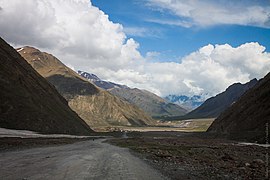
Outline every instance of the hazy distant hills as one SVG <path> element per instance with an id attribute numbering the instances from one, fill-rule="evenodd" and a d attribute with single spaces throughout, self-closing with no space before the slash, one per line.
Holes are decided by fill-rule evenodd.
<path id="1" fill-rule="evenodd" d="M 262 143 L 266 143 L 266 123 L 268 123 L 268 130 L 269 132 L 270 114 L 270 72 L 264 78 L 257 83 L 254 87 L 250 89 L 235 103 L 223 112 L 213 123 L 208 130 L 208 132 L 226 135 L 234 139 L 238 139 L 252 141 L 258 141 Z"/>
<path id="2" fill-rule="evenodd" d="M 93 128 L 103 126 L 142 126 L 153 123 L 152 119 L 140 109 L 124 101 L 97 87 L 81 76 L 60 62 L 57 58 L 50 54 L 43 52 L 41 52 L 37 49 L 30 47 L 25 47 L 18 49 L 20 53 L 28 62 L 38 72 L 57 88 L 56 89 L 68 100 L 70 106 L 83 120 Z"/>
<path id="3" fill-rule="evenodd" d="M 247 90 L 251 88 L 257 83 L 257 79 L 254 79 L 249 82 L 245 84 L 237 83 L 234 84 L 230 86 L 223 92 L 215 96 L 208 99 L 200 106 L 194 110 L 184 116 L 180 118 L 184 119 L 207 118 L 213 118 L 217 117 L 226 109 L 239 99 Z"/>
<path id="4" fill-rule="evenodd" d="M 5 41 L 0 38 L 0 103 L 0 127 L 4 128 L 17 129 L 31 130 L 43 133 L 56 133 L 69 134 L 86 135 L 93 132 L 85 122 L 73 111 L 69 107 L 67 102 L 57 91 L 54 86 L 50 84 L 41 76 L 19 55 L 15 49 L 8 45 Z"/>
<path id="5" fill-rule="evenodd" d="M 193 110 L 200 106 L 205 100 L 205 98 L 203 96 L 199 95 L 190 96 L 182 95 L 169 95 L 164 98 L 169 102 L 171 102 L 177 104 L 182 107 L 191 111 L 192 110 Z"/>
<path id="6" fill-rule="evenodd" d="M 179 116 L 183 115 L 187 113 L 187 110 L 175 104 L 167 102 L 167 101 L 151 92 L 145 90 L 141 90 L 136 88 L 130 88 L 124 85 L 120 85 L 112 82 L 104 81 L 97 77 L 96 75 L 81 71 L 78 71 L 79 74 L 85 78 L 86 78 L 97 86 L 108 91 L 114 95 L 128 102 L 137 106 L 146 112 L 153 117 L 157 118 L 163 116 Z"/>

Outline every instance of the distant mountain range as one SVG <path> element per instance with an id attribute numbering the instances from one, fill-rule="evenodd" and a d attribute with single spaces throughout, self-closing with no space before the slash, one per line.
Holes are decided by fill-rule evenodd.
<path id="1" fill-rule="evenodd" d="M 165 97 L 166 100 L 173 103 L 180 105 L 182 107 L 191 111 L 191 110 L 195 109 L 201 105 L 206 99 L 202 96 L 198 95 L 190 96 L 191 97 L 184 95 L 169 95 Z"/>
<path id="2" fill-rule="evenodd" d="M 128 86 L 122 85 L 117 84 L 112 82 L 104 81 L 97 77 L 96 75 L 82 71 L 78 71 L 78 72 L 82 77 L 86 78 L 97 86 L 124 100 L 132 104 L 137 106 L 146 112 L 153 117 L 156 118 L 162 117 L 179 116 L 186 114 L 188 111 L 180 106 L 173 103 L 167 101 L 160 97 L 155 94 L 148 91 L 135 88 L 129 88 Z"/>
<path id="3" fill-rule="evenodd" d="M 4 40 L 0 38 L 0 103 L 0 127 L 5 128 L 13 129 L 30 130 L 42 133 L 49 133 L 53 134 L 58 133 L 65 134 L 88 135 L 93 132 L 89 127 L 75 112 L 70 109 L 66 100 L 58 93 L 56 89 L 41 76 L 21 57 L 17 51 L 7 44 Z"/>
<path id="4" fill-rule="evenodd" d="M 223 92 L 215 96 L 208 99 L 200 106 L 194 110 L 182 117 L 184 119 L 208 118 L 214 118 L 219 116 L 223 111 L 229 107 L 239 99 L 245 92 L 251 88 L 258 82 L 257 79 L 254 79 L 249 82 L 245 84 L 237 83 L 234 84 L 230 86 Z"/>
<path id="5" fill-rule="evenodd" d="M 151 124 L 154 124 L 153 119 L 140 109 L 133 105 L 114 96 L 106 91 L 99 88 L 94 85 L 86 79 L 82 77 L 62 63 L 62 62 L 52 55 L 44 52 L 40 52 L 39 50 L 32 47 L 24 47 L 17 50 L 20 51 L 19 52 L 35 70 L 48 80 L 52 84 L 53 84 L 62 96 L 69 102 L 69 106 L 90 126 L 94 128 L 100 127 L 113 126 L 143 126 Z"/>
<path id="6" fill-rule="evenodd" d="M 232 139 L 249 141 L 256 142 L 264 143 L 268 142 L 266 133 L 269 131 L 270 115 L 270 72 L 266 76 L 257 83 L 256 80 L 251 81 L 252 85 L 257 84 L 252 88 L 251 88 L 239 98 L 239 100 L 234 103 L 219 116 L 208 129 L 207 132 L 226 136 Z"/>

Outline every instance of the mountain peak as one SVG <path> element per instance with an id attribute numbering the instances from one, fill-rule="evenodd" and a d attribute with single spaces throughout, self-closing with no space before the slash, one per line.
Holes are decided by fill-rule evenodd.
<path id="1" fill-rule="evenodd" d="M 78 74 L 87 79 L 91 81 L 101 81 L 99 77 L 98 77 L 94 74 L 89 73 L 82 71 L 80 71 L 79 69 Z"/>
<path id="2" fill-rule="evenodd" d="M 85 78 L 96 85 L 97 86 L 105 90 L 108 90 L 114 88 L 127 88 L 127 86 L 118 84 L 112 82 L 106 81 L 101 80 L 99 77 L 94 74 L 79 70 L 78 73 L 81 76 Z"/>

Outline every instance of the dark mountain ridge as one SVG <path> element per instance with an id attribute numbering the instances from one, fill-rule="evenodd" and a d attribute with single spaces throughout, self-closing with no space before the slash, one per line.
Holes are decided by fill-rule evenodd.
<path id="1" fill-rule="evenodd" d="M 258 142 L 265 143 L 267 139 L 266 132 L 269 132 L 270 114 L 270 72 L 265 77 L 258 82 L 255 86 L 247 91 L 244 95 L 240 97 L 238 101 L 236 102 L 222 113 L 213 123 L 206 132 L 217 134 L 220 135 L 224 135 L 232 139 L 242 140 L 254 142 Z"/>
<path id="2" fill-rule="evenodd" d="M 85 122 L 73 111 L 69 107 L 67 102 L 57 91 L 54 86 L 50 84 L 41 76 L 21 57 L 17 51 L 7 44 L 4 40 L 0 38 L 0 100 L 0 127 L 5 128 L 30 130 L 45 133 L 54 133 L 69 134 L 86 135 L 93 132 Z"/>

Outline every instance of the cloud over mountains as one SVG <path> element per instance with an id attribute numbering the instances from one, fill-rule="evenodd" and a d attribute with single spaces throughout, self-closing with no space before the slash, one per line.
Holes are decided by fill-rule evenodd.
<path id="1" fill-rule="evenodd" d="M 139 43 L 132 39 L 127 38 L 122 25 L 111 21 L 107 15 L 96 7 L 95 7 L 87 0 L 38 0 L 13 1 L 5 0 L 0 0 L 0 30 L 0 35 L 9 42 L 16 46 L 29 45 L 34 46 L 52 53 L 68 65 L 74 68 L 94 73 L 103 79 L 125 84 L 134 87 L 143 88 L 154 92 L 160 95 L 177 94 L 205 94 L 214 95 L 224 90 L 226 87 L 235 82 L 246 82 L 253 78 L 260 78 L 270 71 L 270 53 L 265 52 L 265 47 L 255 42 L 246 43 L 237 47 L 233 47 L 227 44 L 221 45 L 213 45 L 209 44 L 179 60 L 179 62 L 158 62 L 149 60 L 150 54 L 152 58 L 159 55 L 159 51 L 154 53 L 149 52 L 147 57 L 143 57 L 139 50 Z M 242 24 L 256 23 L 261 25 L 266 20 L 262 16 L 264 10 L 256 10 L 259 18 Z M 157 3 L 162 8 L 164 4 L 168 8 L 175 2 L 181 7 L 181 1 L 153 1 L 150 3 Z M 195 20 L 203 24 L 203 21 Z M 189 2 L 185 6 L 190 6 Z M 187 17 L 189 12 L 185 12 Z M 216 22 L 214 18 L 211 22 Z"/>

